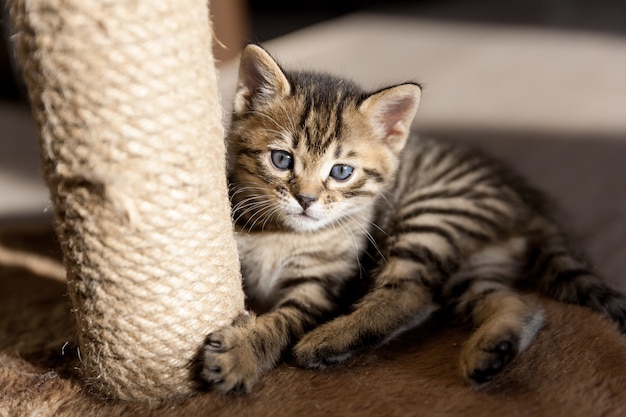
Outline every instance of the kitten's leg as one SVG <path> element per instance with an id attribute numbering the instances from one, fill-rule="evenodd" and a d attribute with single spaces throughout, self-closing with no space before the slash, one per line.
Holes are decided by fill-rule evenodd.
<path id="1" fill-rule="evenodd" d="M 461 351 L 460 365 L 463 376 L 471 383 L 478 386 L 489 381 L 502 370 L 512 359 L 526 348 L 542 325 L 544 316 L 542 309 L 530 296 L 519 294 L 511 286 L 522 272 L 523 264 L 524 240 L 513 239 L 502 245 L 488 247 L 472 256 L 459 272 L 452 277 L 444 289 L 444 296 L 448 301 L 448 307 L 455 318 L 463 322 L 469 321 L 476 329 Z"/>
<path id="2" fill-rule="evenodd" d="M 487 199 L 495 208 L 488 204 L 479 204 L 473 199 L 464 199 L 464 193 L 470 194 L 471 187 L 449 195 L 445 189 L 440 190 L 435 187 L 427 193 L 405 197 L 406 207 L 400 210 L 392 220 L 386 240 L 385 258 L 375 276 L 375 288 L 357 305 L 352 313 L 338 318 L 315 329 L 301 340 L 293 350 L 299 365 L 306 367 L 320 367 L 341 361 L 366 348 L 378 346 L 401 332 L 422 322 L 439 307 L 433 299 L 433 290 L 438 290 L 447 278 L 459 269 L 464 256 L 473 253 L 503 235 L 513 226 L 516 215 L 509 207 L 507 201 L 500 201 L 498 193 Z M 445 199 L 441 207 L 451 206 L 450 199 L 456 201 L 450 208 L 442 208 L 434 202 L 439 198 Z"/>
<path id="3" fill-rule="evenodd" d="M 238 317 L 231 326 L 227 326 L 209 335 L 206 340 L 203 352 L 203 367 L 201 376 L 207 383 L 223 392 L 248 392 L 261 375 L 275 366 L 283 351 L 307 330 L 326 318 L 327 314 L 335 309 L 334 294 L 329 293 L 328 285 L 314 279 L 309 279 L 289 287 L 281 300 L 273 310 L 257 317 L 248 314 Z"/>
<path id="4" fill-rule="evenodd" d="M 351 314 L 339 317 L 311 331 L 294 347 L 293 354 L 298 364 L 303 367 L 318 368 L 340 362 L 367 348 L 378 346 L 400 333 L 423 322 L 439 307 L 433 301 L 430 291 L 419 278 L 422 273 L 422 267 L 414 262 L 398 258 L 392 258 L 383 268 L 377 279 L 376 287 L 359 302 Z"/>
<path id="5" fill-rule="evenodd" d="M 462 374 L 469 382 L 477 386 L 486 383 L 503 370 L 505 366 L 527 347 L 543 324 L 544 314 L 540 306 L 530 297 L 519 294 L 504 286 L 497 288 L 491 282 L 484 286 L 485 281 L 477 281 L 472 284 L 467 298 L 469 303 L 474 303 L 471 314 L 473 323 L 477 328 L 464 346 L 461 355 L 460 363 Z M 487 291 L 485 287 L 491 287 Z"/>
<path id="6" fill-rule="evenodd" d="M 550 297 L 564 302 L 586 306 L 605 315 L 618 324 L 620 331 L 626 335 L 626 295 L 612 288 L 608 284 L 595 274 L 590 265 L 572 250 L 566 236 L 555 224 L 544 219 L 537 219 L 534 229 L 532 244 L 531 260 L 533 267 L 528 277 L 530 286 Z"/>

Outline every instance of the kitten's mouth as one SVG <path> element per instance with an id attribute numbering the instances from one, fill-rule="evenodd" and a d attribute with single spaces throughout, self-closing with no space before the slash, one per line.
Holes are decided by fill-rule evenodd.
<path id="1" fill-rule="evenodd" d="M 318 219 L 314 217 L 303 211 L 303 212 L 296 214 L 291 215 L 293 216 L 300 219 L 306 219 L 310 220 L 317 221 Z"/>
<path id="2" fill-rule="evenodd" d="M 300 213 L 295 213 L 290 215 L 290 220 L 289 222 L 294 229 L 295 230 L 301 232 L 309 232 L 314 231 L 319 229 L 321 225 L 319 219 L 310 215 L 304 211 Z"/>
<path id="3" fill-rule="evenodd" d="M 294 212 L 290 213 L 285 217 L 286 225 L 291 228 L 295 231 L 302 232 L 312 232 L 324 227 L 325 223 L 323 218 L 314 217 L 305 211 L 298 212 Z"/>

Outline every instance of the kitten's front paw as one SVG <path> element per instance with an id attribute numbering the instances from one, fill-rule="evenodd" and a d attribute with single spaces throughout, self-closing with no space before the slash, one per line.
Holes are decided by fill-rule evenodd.
<path id="1" fill-rule="evenodd" d="M 298 366 L 305 368 L 322 368 L 345 361 L 357 352 L 351 347 L 358 345 L 356 338 L 356 334 L 348 329 L 343 327 L 341 323 L 342 318 L 338 318 L 333 321 L 319 327 L 307 334 L 297 343 L 292 352 Z"/>
<path id="2" fill-rule="evenodd" d="M 260 369 L 259 362 L 251 345 L 248 333 L 254 322 L 254 317 L 249 315 L 242 315 L 236 319 L 232 325 L 220 329 L 207 336 L 203 353 L 203 365 L 201 376 L 210 386 L 224 392 L 248 393 L 260 375 Z"/>

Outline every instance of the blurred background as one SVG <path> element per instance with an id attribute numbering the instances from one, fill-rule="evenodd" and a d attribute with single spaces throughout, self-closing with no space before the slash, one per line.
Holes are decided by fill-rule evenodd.
<path id="1" fill-rule="evenodd" d="M 625 0 L 438 0 L 389 1 L 359 0 L 211 0 L 211 8 L 217 40 L 215 47 L 222 100 L 227 115 L 235 85 L 238 53 L 247 41 L 260 42 L 287 68 L 324 70 L 350 78 L 368 88 L 415 79 L 426 85 L 415 127 L 420 133 L 476 144 L 505 160 L 554 197 L 602 272 L 626 289 L 626 4 Z M 50 222 L 47 192 L 40 177 L 37 146 L 33 126 L 6 42 L 1 42 L 0 53 L 0 225 L 18 225 Z M 2 24 L 5 40 L 9 34 L 5 14 Z"/>

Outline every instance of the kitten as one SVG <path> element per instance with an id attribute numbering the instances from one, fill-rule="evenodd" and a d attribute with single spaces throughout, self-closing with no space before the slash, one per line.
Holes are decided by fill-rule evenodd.
<path id="1" fill-rule="evenodd" d="M 464 378 L 478 386 L 489 381 L 529 344 L 544 321 L 544 312 L 534 298 L 519 289 L 531 289 L 564 302 L 586 305 L 616 321 L 622 331 L 626 331 L 626 298 L 600 281 L 586 262 L 574 253 L 543 197 L 506 169 L 490 159 L 458 146 L 410 135 L 409 130 L 420 100 L 420 85 L 407 83 L 368 93 L 348 81 L 323 74 L 284 71 L 262 48 L 249 44 L 242 55 L 231 126 L 228 134 L 231 198 L 245 289 L 250 306 L 262 315 L 242 314 L 234 323 L 209 335 L 203 353 L 203 379 L 222 391 L 248 392 L 262 373 L 273 367 L 286 349 L 295 344 L 292 353 L 298 365 L 313 369 L 340 362 L 364 349 L 381 345 L 405 330 L 425 322 L 437 309 L 445 312 L 476 329 L 461 351 L 460 368 Z M 364 282 L 364 276 L 371 276 L 371 288 L 349 311 L 344 311 L 346 295 L 353 295 L 351 281 Z"/>

